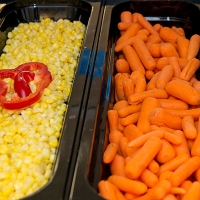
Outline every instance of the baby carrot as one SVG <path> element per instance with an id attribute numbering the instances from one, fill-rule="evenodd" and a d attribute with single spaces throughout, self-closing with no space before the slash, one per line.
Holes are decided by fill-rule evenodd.
<path id="1" fill-rule="evenodd" d="M 149 120 L 152 125 L 163 126 L 169 127 L 175 129 L 181 129 L 182 131 L 182 118 L 181 118 L 177 116 L 173 115 L 165 109 L 161 108 L 154 108 L 156 109 L 152 110 L 149 116 Z"/>
<path id="2" fill-rule="evenodd" d="M 151 131 L 158 130 L 167 131 L 165 132 L 173 133 L 175 130 L 168 127 L 159 126 L 153 125 L 151 125 Z"/>
<path id="3" fill-rule="evenodd" d="M 165 88 L 168 94 L 173 96 L 184 101 L 189 104 L 194 105 L 199 105 L 200 103 L 200 93 L 189 84 L 188 84 L 183 81 L 181 81 L 177 79 L 178 80 L 172 80 L 168 83 L 167 84 Z M 181 87 L 181 91 L 180 89 Z"/>
<path id="4" fill-rule="evenodd" d="M 125 173 L 129 178 L 134 179 L 138 178 L 146 168 L 149 164 L 155 157 L 160 150 L 162 146 L 162 144 L 161 140 L 157 137 L 152 137 L 147 140 L 147 141 L 141 148 L 138 152 L 136 152 L 129 162 L 126 164 L 125 169 Z M 153 147 L 155 148 L 152 148 Z"/>
<path id="5" fill-rule="evenodd" d="M 129 64 L 132 71 L 139 71 L 143 74 L 145 74 L 145 70 L 143 65 L 140 60 L 140 59 L 137 54 L 135 50 L 129 45 L 127 45 L 123 47 L 122 50 L 125 56 L 125 57 Z"/>
<path id="6" fill-rule="evenodd" d="M 171 194 L 166 194 L 166 196 L 162 199 L 165 200 L 178 200 L 175 195 Z"/>
<path id="7" fill-rule="evenodd" d="M 159 35 L 155 34 L 157 35 L 153 34 L 150 34 L 147 39 L 146 43 L 149 43 L 147 42 L 154 44 L 162 43 L 161 42 L 161 37 L 160 39 Z"/>
<path id="8" fill-rule="evenodd" d="M 132 13 L 129 11 L 124 11 L 120 14 L 120 18 L 121 22 L 128 23 L 132 23 Z"/>
<path id="9" fill-rule="evenodd" d="M 160 150 L 156 156 L 156 160 L 160 163 L 163 164 L 168 162 L 174 158 L 175 158 L 175 151 L 173 147 L 167 140 L 163 139 L 161 139 L 162 143 L 162 146 Z"/>
<path id="10" fill-rule="evenodd" d="M 153 27 L 158 33 L 162 27 L 161 24 L 157 23 L 158 24 L 154 24 Z"/>
<path id="11" fill-rule="evenodd" d="M 139 57 L 143 64 L 146 69 L 151 70 L 155 69 L 156 65 L 156 63 L 152 56 L 151 55 L 144 42 L 140 39 L 136 37 L 135 37 L 132 44 Z"/>
<path id="12" fill-rule="evenodd" d="M 179 186 L 185 190 L 186 193 L 192 184 L 192 181 L 188 180 L 184 180 L 186 181 L 182 181 L 184 182 Z M 185 194 L 180 194 L 181 200 Z"/>
<path id="13" fill-rule="evenodd" d="M 152 173 L 157 174 L 160 168 L 160 167 L 157 161 L 153 160 L 152 160 L 147 167 L 147 169 L 149 169 Z"/>
<path id="14" fill-rule="evenodd" d="M 156 69 L 161 70 L 164 66 L 169 64 L 169 57 L 163 57 L 159 58 L 156 65 Z"/>
<path id="15" fill-rule="evenodd" d="M 137 21 L 138 13 L 136 12 L 132 14 L 132 19 L 133 23 L 136 23 Z"/>
<path id="16" fill-rule="evenodd" d="M 177 145 L 173 145 L 174 148 L 176 153 L 176 156 L 183 154 L 188 154 L 186 155 L 190 156 L 190 153 L 188 145 L 187 140 L 184 133 L 182 132 L 184 131 L 179 130 L 175 130 L 173 134 L 177 136 L 179 136 L 182 141 L 181 143 Z"/>
<path id="17" fill-rule="evenodd" d="M 147 133 L 151 131 L 150 126 L 151 125 L 149 120 L 149 116 L 152 110 L 156 108 L 160 107 L 160 103 L 159 103 L 158 99 L 151 97 L 147 97 L 142 103 L 142 105 L 139 116 L 137 124 L 137 126 L 143 133 Z"/>
<path id="18" fill-rule="evenodd" d="M 108 199 L 117 200 L 116 195 L 115 197 L 115 193 L 112 187 L 112 186 L 109 181 L 105 180 L 101 180 L 98 184 L 98 189 L 100 194 L 103 198 Z"/>
<path id="19" fill-rule="evenodd" d="M 183 37 L 179 37 L 177 40 L 177 47 L 180 58 L 187 58 L 189 44 L 189 40 L 187 38 Z"/>
<path id="20" fill-rule="evenodd" d="M 177 51 L 174 46 L 170 43 L 163 43 L 160 47 L 160 52 L 163 58 L 164 57 L 177 57 L 178 59 L 179 55 Z"/>
<path id="21" fill-rule="evenodd" d="M 179 78 L 181 71 L 181 69 L 179 65 L 178 60 L 176 57 L 170 57 L 169 60 L 169 65 L 173 66 L 174 68 L 174 76 L 175 78 Z"/>
<path id="22" fill-rule="evenodd" d="M 129 141 L 131 141 L 143 135 L 143 133 L 138 127 L 133 124 L 131 124 L 129 125 L 124 128 L 123 135 L 129 139 Z"/>
<path id="23" fill-rule="evenodd" d="M 108 110 L 107 114 L 109 125 L 110 132 L 116 130 L 118 130 L 118 114 L 116 110 Z"/>
<path id="24" fill-rule="evenodd" d="M 155 43 L 157 44 L 151 44 L 149 47 L 149 51 L 152 56 L 152 57 L 157 58 L 158 58 L 162 57 L 161 53 L 160 48 L 162 44 L 163 43 L 157 43 L 159 44 Z"/>
<path id="25" fill-rule="evenodd" d="M 150 33 L 156 35 L 160 35 L 158 33 L 153 27 L 150 23 L 150 22 L 146 20 L 142 14 L 138 13 L 137 20 L 137 21 L 143 28 L 147 29 Z"/>
<path id="26" fill-rule="evenodd" d="M 120 22 L 117 24 L 118 30 L 122 31 L 126 31 L 128 27 L 129 28 L 133 23 L 131 22 L 127 22 L 129 23 L 124 22 Z"/>
<path id="27" fill-rule="evenodd" d="M 146 86 L 146 90 L 151 90 L 156 88 L 156 81 L 160 72 L 155 73 L 154 75 L 147 84 Z"/>
<path id="28" fill-rule="evenodd" d="M 128 100 L 129 96 L 133 94 L 135 89 L 134 86 L 134 84 L 132 80 L 130 79 L 125 79 L 123 83 L 123 87 L 126 100 L 127 98 Z"/>
<path id="29" fill-rule="evenodd" d="M 154 71 L 150 70 L 146 70 L 145 75 L 145 76 L 147 80 L 151 80 L 154 75 Z"/>
<path id="30" fill-rule="evenodd" d="M 181 100 L 175 99 L 159 99 L 160 105 L 161 108 L 170 109 L 178 109 L 187 110 L 189 106 L 188 105 L 188 104 Z"/>
<path id="31" fill-rule="evenodd" d="M 187 54 L 187 59 L 195 58 L 197 55 L 199 51 L 200 45 L 200 36 L 197 34 L 193 34 L 195 35 L 192 35 L 189 41 L 188 53 Z"/>
<path id="32" fill-rule="evenodd" d="M 136 112 L 132 114 L 131 114 L 124 118 L 121 118 L 121 123 L 123 126 L 127 126 L 128 125 L 137 123 L 140 113 L 141 112 Z"/>
<path id="33" fill-rule="evenodd" d="M 122 192 L 113 184 L 112 185 L 113 189 L 115 193 L 115 195 L 117 199 L 118 200 L 127 200 Z"/>
<path id="34" fill-rule="evenodd" d="M 131 114 L 136 113 L 134 112 L 139 112 L 141 110 L 142 104 L 141 103 L 139 104 L 128 105 L 118 110 L 118 113 L 119 117 L 123 118 L 126 117 Z"/>
<path id="35" fill-rule="evenodd" d="M 167 171 L 162 171 L 164 172 L 160 173 L 158 177 L 159 177 L 159 181 L 168 180 L 168 179 L 171 175 L 173 172 L 174 171 L 165 170 Z"/>
<path id="36" fill-rule="evenodd" d="M 116 154 L 114 158 L 110 164 L 110 168 L 111 172 L 112 175 L 116 175 L 125 177 L 124 169 L 125 165 L 125 161 L 124 157 L 120 156 L 121 155 Z"/>
<path id="37" fill-rule="evenodd" d="M 176 43 L 178 38 L 183 36 L 172 29 L 173 28 L 168 27 L 164 27 L 160 30 L 159 34 L 162 40 L 164 40 L 166 42 L 172 42 Z"/>
<path id="38" fill-rule="evenodd" d="M 194 156 L 200 156 L 200 144 L 199 146 L 200 142 L 200 116 L 198 119 L 197 134 L 197 136 L 194 141 L 191 151 L 191 155 Z"/>
<path id="39" fill-rule="evenodd" d="M 199 200 L 200 198 L 200 183 L 198 181 L 194 181 L 191 185 L 188 190 L 183 197 L 182 200 L 192 200 L 190 199 L 195 200 Z"/>
<path id="40" fill-rule="evenodd" d="M 145 75 L 143 74 L 139 71 L 135 71 L 131 73 L 130 78 L 133 82 L 135 87 L 134 90 L 135 93 L 141 92 L 145 91 L 146 87 L 146 82 Z"/>
<path id="41" fill-rule="evenodd" d="M 135 198 L 135 197 L 139 196 L 131 193 L 127 193 L 127 191 L 124 195 L 126 199 L 127 200 L 134 200 Z"/>
<path id="42" fill-rule="evenodd" d="M 169 179 L 169 180 L 173 187 L 177 187 L 181 185 L 180 184 L 188 178 L 193 173 L 200 167 L 200 157 L 196 156 L 194 156 L 190 158 L 184 163 L 175 170 Z"/>
<path id="43" fill-rule="evenodd" d="M 136 35 L 144 35 L 149 36 L 150 34 L 150 33 L 147 29 L 143 28 L 144 29 L 139 30 Z"/>
<path id="44" fill-rule="evenodd" d="M 199 59 L 193 58 L 191 59 L 190 59 L 188 63 L 185 67 L 181 72 L 179 76 L 179 78 L 184 80 L 188 81 L 192 78 L 199 67 L 200 66 L 200 62 Z"/>
<path id="45" fill-rule="evenodd" d="M 153 90 L 148 90 L 143 92 L 137 93 L 135 93 L 129 96 L 128 100 L 129 104 L 137 104 L 144 101 L 144 99 L 146 99 L 148 97 L 152 97 L 160 99 L 167 98 L 168 96 L 167 92 L 165 90 L 161 89 L 151 89 Z"/>
<path id="46" fill-rule="evenodd" d="M 174 75 L 175 69 L 174 71 L 174 67 L 170 65 L 167 65 L 163 67 L 158 76 L 156 82 L 156 88 L 161 89 L 165 89 L 166 84 L 171 80 Z"/>
<path id="47" fill-rule="evenodd" d="M 120 151 L 122 156 L 125 158 L 127 157 L 127 154 L 126 149 L 129 142 L 129 139 L 126 137 L 124 136 L 120 138 L 119 145 Z"/>
<path id="48" fill-rule="evenodd" d="M 198 181 L 200 181 L 200 168 L 196 170 L 194 174 L 195 179 Z"/>
<path id="49" fill-rule="evenodd" d="M 116 45 L 117 45 L 122 42 L 123 42 L 128 39 L 136 35 L 139 30 L 143 28 L 137 23 L 133 23 L 131 26 L 130 25 L 121 37 L 120 36 L 116 43 Z"/>
<path id="50" fill-rule="evenodd" d="M 113 110 L 119 111 L 120 109 L 129 105 L 128 101 L 126 100 L 121 100 L 117 102 L 116 102 L 113 107 Z"/>
<path id="51" fill-rule="evenodd" d="M 170 191 L 170 193 L 178 195 L 181 195 L 182 193 L 182 195 L 186 193 L 186 192 L 183 188 L 179 187 L 172 187 Z"/>
<path id="52" fill-rule="evenodd" d="M 192 87 L 193 87 L 200 92 L 200 81 L 193 77 L 192 79 L 196 79 L 192 82 Z"/>
<path id="53" fill-rule="evenodd" d="M 144 194 L 147 190 L 147 186 L 143 183 L 141 181 L 133 180 L 132 180 L 128 178 L 115 175 L 111 175 L 110 177 L 109 175 L 108 181 L 109 181 L 113 184 L 120 190 L 124 192 L 127 192 L 132 193 L 138 195 Z"/>
<path id="54" fill-rule="evenodd" d="M 180 34 L 180 35 L 185 36 L 185 32 L 183 28 L 179 27 L 173 26 L 171 28 Z"/>
<path id="55" fill-rule="evenodd" d="M 119 143 L 120 140 L 123 136 L 122 132 L 121 132 L 117 130 L 114 130 L 110 132 L 109 135 L 109 141 L 110 143 L 114 143 L 119 144 Z"/>
<path id="56" fill-rule="evenodd" d="M 114 158 L 118 150 L 119 146 L 118 144 L 114 143 L 109 143 L 104 152 L 103 157 L 103 162 L 107 164 L 111 162 L 112 162 L 112 161 Z"/>
<path id="57" fill-rule="evenodd" d="M 157 176 L 149 170 L 147 169 L 145 169 L 140 176 L 139 179 L 140 180 L 147 185 L 148 188 L 151 188 L 157 184 L 158 182 L 159 181 Z"/>
<path id="58" fill-rule="evenodd" d="M 129 142 L 128 146 L 131 147 L 140 147 L 144 145 L 151 137 L 157 137 L 161 139 L 165 136 L 164 135 L 163 131 L 156 130 L 158 131 L 152 131 L 145 134 Z"/>
<path id="59" fill-rule="evenodd" d="M 182 120 L 182 125 L 183 131 L 187 139 L 195 139 L 197 136 L 197 130 L 194 124 L 194 118 L 191 116 L 185 116 Z"/>
<path id="60" fill-rule="evenodd" d="M 178 136 L 173 133 L 175 132 L 171 133 L 167 131 L 162 130 L 164 131 L 164 135 L 163 138 L 172 144 L 177 145 L 181 144 L 182 143 L 182 139 Z"/>
<path id="61" fill-rule="evenodd" d="M 118 59 L 115 64 L 116 69 L 118 73 L 131 73 L 131 72 L 128 62 L 124 59 Z"/>

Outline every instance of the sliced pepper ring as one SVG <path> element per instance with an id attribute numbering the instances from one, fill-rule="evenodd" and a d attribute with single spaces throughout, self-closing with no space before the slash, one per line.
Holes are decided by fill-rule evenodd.
<path id="1" fill-rule="evenodd" d="M 10 69 L 0 70 L 0 106 L 7 109 L 11 110 L 20 109 L 28 106 L 34 103 L 39 100 L 45 88 L 51 83 L 52 79 L 51 73 L 48 69 L 48 68 L 45 64 L 38 62 L 30 62 L 19 65 L 16 69 Z M 6 78 L 10 78 L 14 80 L 14 88 L 16 93 L 12 96 L 11 100 L 7 100 L 5 96 L 7 94 L 8 90 L 8 85 L 2 80 Z M 37 84 L 37 88 L 35 92 L 33 93 L 32 93 L 29 85 L 27 84 L 34 79 L 35 84 Z"/>

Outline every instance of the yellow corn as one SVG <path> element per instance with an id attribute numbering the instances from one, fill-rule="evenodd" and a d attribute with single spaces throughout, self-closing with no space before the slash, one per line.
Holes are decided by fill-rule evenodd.
<path id="1" fill-rule="evenodd" d="M 22 198 L 33 193 L 48 182 L 52 173 L 58 147 L 64 115 L 67 109 L 67 104 L 65 103 L 69 98 L 80 52 L 85 32 L 85 27 L 81 22 L 77 21 L 71 22 L 65 19 L 61 19 L 55 22 L 48 18 L 39 22 L 21 23 L 10 32 L 8 34 L 8 38 L 3 53 L 0 57 L 0 69 L 11 69 L 25 62 L 36 61 L 45 63 L 51 72 L 53 79 L 49 87 L 45 89 L 42 96 L 38 102 L 24 109 L 16 110 L 12 111 L 4 109 L 0 107 L 0 200 L 13 200 Z M 14 92 L 13 85 L 8 93 L 5 98 L 9 99 Z M 13 84 L 13 80 L 8 78 L 4 80 L 9 86 Z M 31 81 L 30 86 L 33 93 L 36 89 L 36 85 Z"/>

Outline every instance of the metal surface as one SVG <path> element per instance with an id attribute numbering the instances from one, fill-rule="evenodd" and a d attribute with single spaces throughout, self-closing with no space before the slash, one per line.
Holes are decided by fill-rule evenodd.
<path id="1" fill-rule="evenodd" d="M 77 134 L 77 125 L 81 123 L 80 116 L 81 112 L 85 109 L 82 107 L 84 94 L 86 93 L 89 88 L 86 84 L 89 72 L 93 69 L 93 57 L 95 53 L 94 42 L 98 22 L 100 7 L 101 7 L 100 2 L 96 2 L 90 3 L 82 0 L 81 5 L 60 4 L 57 0 L 57 3 L 53 3 L 43 4 L 42 2 L 37 4 L 27 4 L 23 1 L 21 5 L 19 2 L 8 5 L 9 7 L 4 13 L 9 13 L 4 16 L 2 14 L 2 20 L 0 28 L 2 34 L 23 22 L 38 21 L 45 17 L 50 17 L 55 20 L 62 18 L 66 18 L 70 20 L 80 20 L 87 26 L 81 54 L 79 61 L 71 95 L 68 106 L 68 109 L 65 118 L 59 146 L 51 180 L 42 188 L 28 197 L 22 198 L 28 200 L 44 200 L 42 199 L 60 200 L 64 198 L 64 194 L 67 182 L 71 183 L 71 178 L 69 172 L 73 173 L 73 170 L 70 170 L 71 159 L 77 155 L 78 147 L 74 148 L 75 141 L 80 135 Z"/>
<path id="2" fill-rule="evenodd" d="M 117 24 L 120 20 L 120 14 L 122 11 L 141 12 L 152 24 L 159 23 L 166 26 L 170 26 L 174 25 L 183 27 L 185 29 L 187 37 L 189 37 L 195 33 L 200 33 L 200 12 L 198 7 L 192 4 L 186 2 L 176 1 L 129 1 L 118 4 L 112 3 L 110 0 L 110 5 L 106 4 L 104 10 L 103 15 L 101 32 L 98 45 L 98 50 L 96 58 L 88 101 L 87 107 L 79 151 L 73 182 L 72 188 L 70 196 L 70 200 L 98 200 L 102 199 L 98 193 L 98 183 L 100 180 L 108 178 L 110 174 L 109 165 L 102 164 L 102 156 L 105 148 L 108 142 L 108 132 L 106 128 L 107 113 L 111 99 L 111 93 L 113 89 L 112 84 L 113 77 L 116 73 L 114 69 L 114 59 L 116 55 L 114 51 L 115 43 L 120 34 L 117 28 Z"/>

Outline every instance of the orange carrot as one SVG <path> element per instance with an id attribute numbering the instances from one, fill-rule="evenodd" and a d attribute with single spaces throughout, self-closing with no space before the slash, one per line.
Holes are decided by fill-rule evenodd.
<path id="1" fill-rule="evenodd" d="M 131 73 L 130 78 L 133 82 L 135 86 L 135 88 L 134 92 L 136 93 L 145 91 L 146 87 L 146 82 L 145 75 L 143 74 L 139 71 L 135 71 Z"/>
<path id="2" fill-rule="evenodd" d="M 119 145 L 120 150 L 121 154 L 125 159 L 127 155 L 127 154 L 126 150 L 128 149 L 126 149 L 129 142 L 129 139 L 126 137 L 124 136 L 120 138 Z"/>
<path id="3" fill-rule="evenodd" d="M 192 184 L 192 181 L 188 180 L 184 181 L 183 182 L 183 183 L 179 186 L 185 190 L 186 193 Z M 185 194 L 180 194 L 181 200 Z"/>
<path id="4" fill-rule="evenodd" d="M 112 162 L 112 161 L 114 158 L 118 150 L 119 146 L 118 144 L 114 143 L 109 143 L 104 152 L 103 157 L 103 162 L 107 164 L 111 162 Z"/>
<path id="5" fill-rule="evenodd" d="M 139 57 L 143 64 L 146 69 L 151 70 L 155 69 L 156 65 L 156 63 L 152 56 L 151 55 L 144 42 L 140 39 L 136 37 L 135 37 L 132 44 Z"/>
<path id="6" fill-rule="evenodd" d="M 189 188 L 185 195 L 184 195 L 182 200 L 192 200 L 190 199 L 195 200 L 199 200 L 200 198 L 200 183 L 198 181 L 194 181 Z"/>
<path id="7" fill-rule="evenodd" d="M 158 33 L 162 27 L 161 24 L 157 23 L 158 24 L 154 24 L 153 27 Z"/>
<path id="8" fill-rule="evenodd" d="M 183 132 L 183 131 L 178 130 L 174 132 L 174 135 L 179 136 L 182 141 L 181 144 L 177 145 L 173 145 L 176 153 L 176 156 L 183 154 L 188 154 L 186 155 L 190 156 L 190 153 L 186 138 L 184 133 Z"/>
<path id="9" fill-rule="evenodd" d="M 147 140 L 147 141 L 141 148 L 138 152 L 134 154 L 134 155 L 128 163 L 126 164 L 125 169 L 125 173 L 129 178 L 134 179 L 138 178 L 146 168 L 149 164 L 155 157 L 161 148 L 162 147 L 162 143 L 160 139 L 157 137 L 152 137 Z M 153 146 L 154 148 L 151 147 Z"/>
<path id="10" fill-rule="evenodd" d="M 139 195 L 137 195 L 131 193 L 127 193 L 127 191 L 124 195 L 126 199 L 127 200 L 135 200 L 133 199 Z"/>
<path id="11" fill-rule="evenodd" d="M 157 184 L 158 182 L 159 181 L 157 176 L 149 170 L 147 169 L 145 169 L 140 176 L 139 179 L 140 180 L 147 185 L 148 188 L 151 188 Z"/>
<path id="12" fill-rule="evenodd" d="M 126 31 L 133 23 L 131 22 L 127 23 L 123 22 L 120 22 L 117 24 L 118 30 L 122 31 Z"/>
<path id="13" fill-rule="evenodd" d="M 183 81 L 181 81 L 177 79 L 178 80 L 173 80 L 168 83 L 167 84 L 165 88 L 168 94 L 173 96 L 184 101 L 189 104 L 194 105 L 199 105 L 200 103 L 200 93 L 189 84 L 188 84 Z"/>
<path id="14" fill-rule="evenodd" d="M 172 29 L 168 27 L 164 27 L 160 30 L 159 34 L 162 40 L 164 40 L 166 42 L 172 42 L 176 43 L 178 38 L 183 36 Z"/>
<path id="15" fill-rule="evenodd" d="M 194 156 L 200 156 L 200 144 L 199 146 L 200 142 L 200 116 L 198 119 L 197 134 L 197 136 L 194 141 L 191 151 L 191 155 Z"/>
<path id="16" fill-rule="evenodd" d="M 188 63 L 185 67 L 181 72 L 179 76 L 179 78 L 184 80 L 188 81 L 192 78 L 199 67 L 200 66 L 200 62 L 199 59 L 193 58 L 191 59 L 190 59 Z"/>
<path id="17" fill-rule="evenodd" d="M 139 181 L 135 180 L 132 180 L 128 178 L 115 175 L 111 175 L 110 177 L 109 175 L 108 181 L 109 181 L 113 184 L 120 190 L 124 192 L 127 192 L 132 193 L 138 195 L 144 194 L 147 190 L 147 186 L 143 183 Z"/>
<path id="18" fill-rule="evenodd" d="M 118 200 L 127 200 L 122 192 L 113 184 L 112 185 L 113 189 L 115 193 L 115 195 L 117 199 Z"/>
<path id="19" fill-rule="evenodd" d="M 108 118 L 109 125 L 110 131 L 118 130 L 118 114 L 116 110 L 108 110 L 107 114 Z"/>
<path id="20" fill-rule="evenodd" d="M 156 88 L 161 89 L 165 89 L 166 84 L 171 80 L 173 76 L 175 71 L 173 66 L 169 65 L 167 65 L 163 67 L 158 76 L 156 82 Z"/>
<path id="21" fill-rule="evenodd" d="M 116 69 L 118 73 L 131 73 L 131 71 L 129 65 L 127 61 L 123 59 L 118 59 L 115 64 Z"/>
<path id="22" fill-rule="evenodd" d="M 167 140 L 163 139 L 161 139 L 162 143 L 162 146 L 160 150 L 156 156 L 156 160 L 160 163 L 163 164 L 168 162 L 174 158 L 175 158 L 175 151 L 173 147 Z"/>
<path id="23" fill-rule="evenodd" d="M 153 34 L 149 35 L 147 40 L 146 43 L 147 43 L 150 42 L 148 43 L 156 44 L 161 43 L 161 37 L 160 39 L 159 35 L 158 35 Z"/>
<path id="24" fill-rule="evenodd" d="M 195 179 L 198 181 L 200 181 L 200 168 L 196 170 L 194 174 Z"/>
<path id="25" fill-rule="evenodd" d="M 143 28 L 147 29 L 150 33 L 156 35 L 160 35 L 158 33 L 153 27 L 150 23 L 150 22 L 146 20 L 142 14 L 138 13 L 137 20 L 137 21 Z"/>
<path id="26" fill-rule="evenodd" d="M 120 140 L 123 136 L 122 132 L 121 132 L 117 130 L 114 130 L 110 132 L 109 135 L 109 141 L 110 143 L 114 143 L 119 144 L 119 143 Z"/>
<path id="27" fill-rule="evenodd" d="M 171 133 L 167 131 L 164 131 L 163 129 L 164 134 L 163 138 L 165 139 L 172 144 L 177 145 L 181 144 L 182 143 L 182 139 L 178 136 L 174 134 L 175 130 L 173 133 Z"/>
<path id="28" fill-rule="evenodd" d="M 165 136 L 164 135 L 163 131 L 156 130 L 158 131 L 152 131 L 145 134 L 129 142 L 128 146 L 131 147 L 140 147 L 144 145 L 151 137 L 157 137 L 161 139 Z"/>
<path id="29" fill-rule="evenodd" d="M 185 32 L 183 28 L 179 27 L 173 26 L 171 28 L 180 34 L 180 35 L 185 36 Z"/>
<path id="30" fill-rule="evenodd" d="M 138 119 L 137 126 L 143 133 L 147 133 L 151 131 L 150 126 L 151 125 L 149 120 L 149 116 L 152 110 L 156 108 L 160 107 L 159 101 L 155 98 L 151 97 L 147 97 L 142 103 L 142 108 L 141 106 L 140 114 Z"/>
<path id="31" fill-rule="evenodd" d="M 145 75 L 145 76 L 147 80 L 151 80 L 154 75 L 154 71 L 150 70 L 146 70 Z"/>
<path id="32" fill-rule="evenodd" d="M 122 50 L 125 56 L 125 57 L 129 64 L 132 71 L 139 71 L 143 74 L 145 74 L 145 70 L 143 65 L 140 60 L 135 50 L 129 45 L 127 45 L 123 47 Z"/>
<path id="33" fill-rule="evenodd" d="M 156 68 L 156 69 L 161 70 L 164 66 L 169 64 L 169 57 L 162 57 L 157 61 Z"/>
<path id="34" fill-rule="evenodd" d="M 163 43 L 160 47 L 160 52 L 163 58 L 164 57 L 176 57 L 178 58 L 179 56 L 177 51 L 174 46 L 170 43 Z"/>
<path id="35" fill-rule="evenodd" d="M 134 112 L 139 112 L 141 110 L 142 104 L 141 103 L 139 104 L 128 105 L 118 110 L 118 113 L 119 117 L 123 118 L 126 117 L 131 114 L 136 113 Z"/>
<path id="36" fill-rule="evenodd" d="M 127 98 L 128 100 L 129 96 L 133 94 L 135 89 L 134 88 L 134 84 L 132 80 L 130 79 L 125 79 L 123 83 L 123 87 L 126 100 Z"/>
<path id="37" fill-rule="evenodd" d="M 160 48 L 162 44 L 163 43 L 159 43 L 157 44 L 153 44 L 149 45 L 149 51 L 152 56 L 152 57 L 157 58 L 158 58 L 162 57 L 161 53 Z"/>
<path id="38" fill-rule="evenodd" d="M 195 35 L 192 35 L 189 41 L 188 53 L 187 54 L 187 59 L 191 59 L 196 57 L 199 51 L 200 45 L 200 36 L 197 34 L 193 34 Z"/>
<path id="39" fill-rule="evenodd" d="M 120 156 L 121 155 L 116 154 L 114 158 L 110 164 L 110 168 L 111 172 L 112 175 L 116 175 L 125 177 L 124 169 L 125 165 L 125 161 L 124 157 Z"/>
<path id="40" fill-rule="evenodd" d="M 183 188 L 179 187 L 172 187 L 170 191 L 170 193 L 178 195 L 181 195 L 182 193 L 182 195 L 186 193 L 186 192 Z"/>
<path id="41" fill-rule="evenodd" d="M 131 124 L 129 125 L 124 128 L 123 135 L 129 139 L 129 141 L 131 141 L 143 135 L 143 133 L 138 127 L 133 124 Z"/>
<path id="42" fill-rule="evenodd" d="M 151 90 L 156 88 L 156 83 L 158 76 L 160 72 L 156 72 L 158 73 L 155 73 L 153 77 L 151 79 L 147 84 L 146 86 L 146 90 Z"/>
<path id="43" fill-rule="evenodd" d="M 162 171 L 164 172 L 160 173 L 158 177 L 159 177 L 159 181 L 168 180 L 168 178 L 172 175 L 173 171 L 165 170 L 167 171 Z"/>
<path id="44" fill-rule="evenodd" d="M 124 107 L 128 106 L 129 104 L 127 100 L 122 100 L 117 102 L 116 102 L 114 106 L 113 105 L 113 110 L 116 110 L 117 111 Z"/>
<path id="45" fill-rule="evenodd" d="M 189 40 L 187 38 L 183 37 L 179 37 L 177 40 L 177 45 L 178 51 L 180 58 L 187 58 L 189 44 Z"/>
<path id="46" fill-rule="evenodd" d="M 117 199 L 115 195 L 115 193 L 112 186 L 109 181 L 103 180 L 101 180 L 98 184 L 98 188 L 100 195 L 101 196 L 106 199 L 118 200 Z"/>
<path id="47" fill-rule="evenodd" d="M 122 42 L 123 42 L 128 39 L 136 35 L 139 30 L 143 28 L 137 23 L 133 23 L 131 26 L 130 25 L 121 37 L 120 36 L 116 43 L 116 45 L 117 45 Z"/>
<path id="48" fill-rule="evenodd" d="M 128 125 L 137 123 L 139 116 L 140 112 L 136 112 L 132 114 L 131 114 L 126 117 L 121 119 L 121 123 L 123 126 L 127 126 Z"/>
<path id="49" fill-rule="evenodd" d="M 165 109 L 161 108 L 154 108 L 156 109 L 152 110 L 149 116 L 149 120 L 152 125 L 163 126 L 169 127 L 175 129 L 182 129 L 182 119 L 180 117 L 173 115 Z"/>
<path id="50" fill-rule="evenodd" d="M 193 77 L 192 80 L 193 78 L 192 87 L 193 87 L 200 92 L 200 81 Z"/>
<path id="51" fill-rule="evenodd" d="M 144 101 L 144 99 L 146 99 L 148 97 L 152 97 L 160 99 L 167 98 L 168 96 L 167 92 L 165 90 L 161 89 L 151 89 L 153 90 L 149 90 L 142 92 L 138 93 L 134 93 L 134 94 L 129 96 L 128 100 L 129 104 L 137 104 Z"/>
<path id="52" fill-rule="evenodd" d="M 191 116 L 185 116 L 182 120 L 182 124 L 183 132 L 184 132 L 187 139 L 195 139 L 197 136 L 197 130 L 194 124 L 194 118 Z"/>
<path id="53" fill-rule="evenodd" d="M 170 65 L 174 67 L 174 77 L 177 78 L 180 76 L 181 70 L 180 65 L 179 67 L 178 59 L 175 57 L 170 57 L 169 60 L 169 65 Z"/>
<path id="54" fill-rule="evenodd" d="M 160 167 L 157 161 L 153 160 L 152 160 L 147 167 L 147 169 L 148 169 L 153 173 L 155 174 L 158 173 L 158 172 L 160 168 Z"/>
<path id="55" fill-rule="evenodd" d="M 188 104 L 181 100 L 175 99 L 159 99 L 160 105 L 161 108 L 172 109 L 180 109 L 185 110 L 183 109 L 187 110 L 189 106 L 188 105 Z"/>
<path id="56" fill-rule="evenodd" d="M 169 179 L 169 180 L 173 187 L 177 187 L 181 185 L 180 184 L 188 178 L 193 173 L 200 167 L 200 157 L 196 156 L 190 158 L 189 159 L 175 170 Z"/>
<path id="57" fill-rule="evenodd" d="M 146 29 L 142 28 L 144 29 L 139 30 L 136 35 L 144 35 L 149 36 L 150 34 L 150 32 Z"/>
<path id="58" fill-rule="evenodd" d="M 165 131 L 171 133 L 173 133 L 175 130 L 168 127 L 159 126 L 153 125 L 151 125 L 151 131 L 158 130 Z"/>
<path id="59" fill-rule="evenodd" d="M 176 195 L 170 194 L 166 194 L 166 195 L 163 200 L 176 200 L 178 199 L 174 196 Z"/>
<path id="60" fill-rule="evenodd" d="M 128 23 L 132 23 L 132 13 L 129 11 L 123 11 L 120 16 L 120 18 L 121 22 Z"/>

